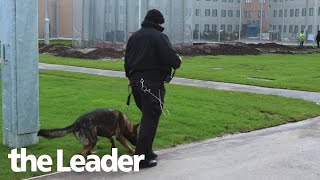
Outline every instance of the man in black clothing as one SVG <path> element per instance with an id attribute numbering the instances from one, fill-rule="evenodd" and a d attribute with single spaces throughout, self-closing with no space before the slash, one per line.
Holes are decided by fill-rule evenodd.
<path id="1" fill-rule="evenodd" d="M 141 28 L 130 37 L 128 41 L 125 56 L 125 69 L 126 75 L 129 79 L 136 105 L 141 110 L 142 114 L 141 123 L 136 146 L 135 154 L 140 155 L 145 154 L 145 160 L 140 163 L 140 168 L 156 166 L 158 161 L 156 161 L 157 155 L 152 151 L 152 146 L 161 113 L 162 113 L 165 93 L 164 81 L 170 81 L 172 69 L 176 69 L 180 67 L 181 63 L 181 59 L 172 46 L 167 36 L 162 33 L 164 29 L 162 26 L 165 21 L 163 16 L 159 10 L 151 9 L 146 15 Z"/>
<path id="2" fill-rule="evenodd" d="M 318 48 L 320 48 L 320 30 L 319 30 L 317 35 L 316 38 Z"/>

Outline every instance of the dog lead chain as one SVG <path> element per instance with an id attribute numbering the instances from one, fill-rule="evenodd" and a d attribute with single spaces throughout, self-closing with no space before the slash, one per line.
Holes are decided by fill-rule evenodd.
<path id="1" fill-rule="evenodd" d="M 160 90 L 158 90 L 159 94 L 159 97 L 158 97 L 151 92 L 151 89 L 148 89 L 144 84 L 144 80 L 143 77 L 140 81 L 141 85 L 141 90 L 146 93 L 148 93 L 153 96 L 153 97 L 159 101 L 159 105 L 164 116 L 167 117 L 171 114 L 170 113 L 168 109 L 164 106 L 164 104 L 161 99 L 161 95 Z M 166 112 L 164 110 L 165 108 Z"/>

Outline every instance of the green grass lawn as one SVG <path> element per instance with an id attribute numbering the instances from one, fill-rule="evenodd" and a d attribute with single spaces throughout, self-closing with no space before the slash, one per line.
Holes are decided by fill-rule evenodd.
<path id="1" fill-rule="evenodd" d="M 52 44 L 61 44 L 69 46 L 73 45 L 72 44 L 72 40 L 62 39 L 52 39 L 54 40 L 50 40 L 49 43 Z M 44 40 L 39 40 L 38 42 L 41 44 L 45 43 L 44 42 Z"/>
<path id="2" fill-rule="evenodd" d="M 170 147 L 184 143 L 188 143 L 232 133 L 245 132 L 301 120 L 320 115 L 320 106 L 314 103 L 301 100 L 267 95 L 263 95 L 189 87 L 176 85 L 167 85 L 166 106 L 172 114 L 168 117 L 161 117 L 160 123 L 154 145 L 156 149 Z M 87 111 L 100 107 L 105 107 L 116 108 L 125 112 L 125 105 L 127 94 L 127 79 L 112 78 L 94 75 L 54 71 L 41 71 L 40 78 L 40 122 L 42 128 L 55 128 L 64 127 L 74 122 L 77 117 Z M 70 160 L 71 156 L 79 152 L 81 145 L 72 134 L 62 138 L 48 140 L 40 137 L 40 144 L 28 147 L 27 153 L 36 155 L 38 157 L 43 154 L 47 154 L 56 160 L 56 149 L 63 149 L 64 153 L 65 165 Z M 10 168 L 10 163 L 7 157 L 10 149 L 0 144 L 0 156 L 2 160 L 0 164 L 0 180 L 13 179 L 18 179 L 42 174 L 40 172 L 34 173 L 29 172 L 25 173 L 13 173 Z M 101 138 L 95 149 L 96 153 L 100 156 L 110 152 L 110 142 L 105 138 Z M 134 122 L 139 122 L 140 118 L 140 114 L 133 101 L 127 113 Z M 126 153 L 123 147 L 117 143 L 121 154 Z M 0 129 L 0 138 L 2 138 L 2 126 Z"/>
<path id="3" fill-rule="evenodd" d="M 211 56 L 185 57 L 181 67 L 177 72 L 176 76 L 180 77 L 215 81 L 228 82 L 278 88 L 302 90 L 320 92 L 320 76 L 319 72 L 320 66 L 320 54 L 294 55 L 264 54 L 265 55 L 253 56 Z M 49 55 L 40 55 L 40 62 L 57 64 L 61 64 L 112 70 L 123 71 L 123 61 L 121 60 L 110 61 L 92 60 L 86 60 L 66 58 L 56 57 Z"/>

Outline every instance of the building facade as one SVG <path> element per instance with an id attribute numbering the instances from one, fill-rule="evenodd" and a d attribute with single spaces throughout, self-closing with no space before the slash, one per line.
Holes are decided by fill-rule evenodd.
<path id="1" fill-rule="evenodd" d="M 296 40 L 300 32 L 303 31 L 305 32 L 307 38 L 311 41 L 314 37 L 315 33 L 319 30 L 320 18 L 320 1 L 316 0 L 270 0 L 270 18 L 269 29 L 279 34 L 279 39 L 283 39 L 285 41 Z"/>
<path id="2" fill-rule="evenodd" d="M 247 37 L 255 37 L 259 36 L 260 32 L 263 33 L 267 33 L 269 30 L 269 1 L 267 0 L 243 0 L 243 8 L 242 13 L 243 11 L 242 18 L 242 32 L 244 32 L 240 35 Z"/>
<path id="3" fill-rule="evenodd" d="M 241 9 L 241 0 L 194 0 L 193 21 L 193 35 L 194 41 L 202 40 L 209 41 L 221 41 L 234 40 L 238 38 L 239 30 L 240 19 Z"/>

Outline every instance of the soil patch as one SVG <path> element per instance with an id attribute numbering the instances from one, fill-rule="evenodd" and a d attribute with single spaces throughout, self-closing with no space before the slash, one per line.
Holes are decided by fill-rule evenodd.
<path id="1" fill-rule="evenodd" d="M 196 44 L 188 46 L 175 46 L 175 48 L 180 55 L 185 56 L 213 55 L 258 55 L 264 53 L 292 54 L 300 54 L 320 52 L 320 49 L 315 48 L 308 46 L 302 48 L 282 45 L 274 43 L 258 44 L 232 43 L 223 43 L 221 44 Z M 102 48 L 82 49 L 78 49 L 68 46 L 60 44 L 49 45 L 39 44 L 39 53 L 45 53 L 52 54 L 56 56 L 76 58 L 87 59 L 120 59 L 124 57 L 125 50 L 117 50 L 110 48 Z"/>
<path id="2" fill-rule="evenodd" d="M 124 56 L 124 50 L 117 50 L 110 48 L 96 48 L 86 53 L 81 50 L 76 49 L 69 46 L 64 45 L 60 44 L 55 44 L 53 45 L 41 46 L 39 47 L 39 51 L 40 53 L 44 53 L 51 54 L 56 56 L 67 57 L 85 59 L 116 59 L 123 58 Z"/>

